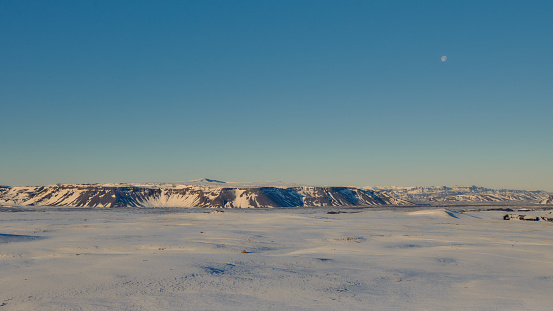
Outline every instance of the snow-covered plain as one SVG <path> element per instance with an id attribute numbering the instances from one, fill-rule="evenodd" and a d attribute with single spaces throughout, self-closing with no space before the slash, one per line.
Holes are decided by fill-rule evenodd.
<path id="1" fill-rule="evenodd" d="M 330 208 L 226 210 L 222 213 L 203 209 L 72 209 L 35 207 L 31 208 L 3 208 L 0 219 L 0 310 L 550 310 L 553 303 L 553 222 L 504 220 L 502 211 L 461 212 L 443 209 L 400 208 L 389 210 L 379 208 L 351 209 Z M 534 213 L 551 215 L 548 210 Z"/>

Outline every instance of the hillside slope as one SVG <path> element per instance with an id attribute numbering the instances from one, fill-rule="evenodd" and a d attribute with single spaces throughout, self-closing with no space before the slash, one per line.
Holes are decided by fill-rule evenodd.
<path id="1" fill-rule="evenodd" d="M 408 205 L 413 205 L 408 201 L 395 198 L 389 195 L 352 187 L 312 187 L 308 186 L 294 187 L 229 187 L 208 185 L 142 184 L 138 185 L 126 184 L 71 184 L 67 185 L 59 185 L 28 187 L 0 187 L 0 204 L 6 205 L 37 206 L 105 207 L 109 208 L 116 207 L 207 207 L 216 208 L 220 207 L 233 208 L 284 207 L 349 206 Z"/>
<path id="2" fill-rule="evenodd" d="M 553 204 L 553 195 L 549 195 L 548 197 L 545 197 L 539 201 L 539 204 Z"/>

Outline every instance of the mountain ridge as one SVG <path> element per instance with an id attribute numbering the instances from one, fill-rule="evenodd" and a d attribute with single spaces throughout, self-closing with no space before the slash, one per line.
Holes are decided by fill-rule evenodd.
<path id="1" fill-rule="evenodd" d="M 225 183 L 218 187 L 202 185 L 190 185 L 167 183 L 151 183 L 133 184 L 122 183 L 118 184 L 61 184 L 45 186 L 10 187 L 0 188 L 0 204 L 6 205 L 39 206 L 96 207 L 106 208 L 119 207 L 196 207 L 219 208 L 297 207 L 344 206 L 414 205 L 413 203 L 373 191 L 352 187 L 322 187 L 312 186 L 290 187 L 230 187 Z"/>
<path id="2" fill-rule="evenodd" d="M 459 203 L 490 204 L 498 203 L 553 204 L 553 195 L 545 191 L 537 190 L 496 189 L 474 186 L 452 186 L 375 187 L 313 186 L 278 181 L 246 182 L 228 182 L 207 178 L 171 183 L 127 183 L 61 184 L 42 186 L 26 186 L 20 187 L 0 186 L 0 205 L 17 205 L 30 206 L 34 205 L 57 206 L 86 207 L 223 207 L 235 208 L 337 206 L 374 206 L 397 205 L 401 206 L 423 204 L 455 204 Z"/>
<path id="3" fill-rule="evenodd" d="M 362 189 L 377 191 L 402 199 L 417 203 L 434 203 L 438 202 L 442 203 L 467 202 L 479 203 L 494 202 L 509 202 L 538 203 L 550 194 L 549 192 L 538 190 L 497 189 L 475 186 L 414 186 L 412 187 L 365 187 Z"/>

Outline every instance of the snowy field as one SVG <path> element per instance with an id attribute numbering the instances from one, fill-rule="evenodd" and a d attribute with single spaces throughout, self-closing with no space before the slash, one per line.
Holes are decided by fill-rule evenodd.
<path id="1" fill-rule="evenodd" d="M 81 209 L 27 208 L 20 211 L 0 211 L 0 310 L 551 310 L 553 303 L 553 222 L 502 220 L 506 212 L 496 211 L 463 213 L 443 209 L 427 210 L 407 208 L 395 210 L 371 209 L 288 209 L 230 210 L 217 214 L 205 209 L 166 210 L 140 209 L 101 210 Z M 338 214 L 328 214 L 327 211 L 344 211 Z M 537 214 L 551 215 L 548 210 Z"/>

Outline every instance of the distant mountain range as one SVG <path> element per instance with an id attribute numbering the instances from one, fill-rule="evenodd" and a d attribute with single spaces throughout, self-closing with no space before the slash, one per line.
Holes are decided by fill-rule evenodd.
<path id="1" fill-rule="evenodd" d="M 494 189 L 473 186 L 437 187 L 433 186 L 415 187 L 368 187 L 362 188 L 348 187 L 312 186 L 274 181 L 249 183 L 227 182 L 206 178 L 190 181 L 171 183 L 120 183 L 98 184 L 59 184 L 55 185 L 18 187 L 0 186 L 0 206 L 54 206 L 110 208 L 117 207 L 187 207 L 232 208 L 287 207 L 319 207 L 372 206 L 407 206 L 421 204 L 460 204 L 467 203 L 482 204 L 505 203 L 542 204 L 553 204 L 553 195 L 544 191 L 537 191 Z"/>
<path id="2" fill-rule="evenodd" d="M 547 192 L 538 190 L 538 191 L 495 189 L 473 186 L 468 187 L 462 186 L 447 187 L 443 186 L 439 187 L 435 186 L 420 186 L 418 187 L 365 187 L 364 189 L 375 191 L 405 200 L 418 203 L 427 203 L 438 202 L 442 203 L 469 202 L 475 203 L 504 202 L 515 202 L 530 203 L 553 204 L 553 199 L 546 200 L 552 196 Z"/>

